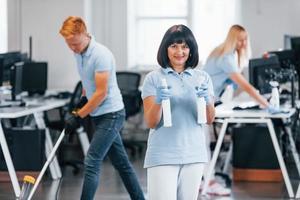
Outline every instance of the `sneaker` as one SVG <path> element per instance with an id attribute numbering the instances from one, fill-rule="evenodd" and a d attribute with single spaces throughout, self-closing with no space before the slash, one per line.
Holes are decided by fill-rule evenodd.
<path id="1" fill-rule="evenodd" d="M 219 196 L 230 196 L 231 192 L 231 189 L 225 187 L 219 183 L 214 181 L 215 182 L 210 183 L 207 189 L 206 194 L 210 195 Z"/>

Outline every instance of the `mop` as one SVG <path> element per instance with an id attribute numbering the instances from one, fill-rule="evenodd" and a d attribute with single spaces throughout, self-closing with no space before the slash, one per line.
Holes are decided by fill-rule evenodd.
<path id="1" fill-rule="evenodd" d="M 31 200 L 31 199 L 35 192 L 46 170 L 52 161 L 59 146 L 63 139 L 65 135 L 65 128 L 61 133 L 59 137 L 50 154 L 41 171 L 38 176 L 34 185 L 31 191 L 27 200 Z"/>

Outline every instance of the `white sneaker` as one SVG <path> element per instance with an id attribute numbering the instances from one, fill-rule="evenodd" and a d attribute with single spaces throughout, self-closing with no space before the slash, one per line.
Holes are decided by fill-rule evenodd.
<path id="1" fill-rule="evenodd" d="M 225 187 L 219 183 L 214 181 L 213 183 L 210 183 L 207 189 L 206 194 L 217 196 L 230 196 L 231 192 L 231 189 Z"/>

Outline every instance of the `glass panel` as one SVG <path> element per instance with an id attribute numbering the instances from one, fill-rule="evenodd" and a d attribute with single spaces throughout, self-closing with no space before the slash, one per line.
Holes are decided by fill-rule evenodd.
<path id="1" fill-rule="evenodd" d="M 188 0 L 140 0 L 136 0 L 137 7 L 136 5 L 137 12 L 137 16 L 146 16 L 150 17 L 157 16 L 187 16 L 187 10 Z"/>
<path id="2" fill-rule="evenodd" d="M 157 60 L 156 58 L 158 49 L 161 41 L 164 35 L 168 28 L 175 24 L 186 24 L 188 20 L 182 19 L 160 19 L 158 20 L 139 20 L 137 24 L 137 42 L 136 55 L 137 61 L 135 62 L 139 65 L 158 65 Z"/>

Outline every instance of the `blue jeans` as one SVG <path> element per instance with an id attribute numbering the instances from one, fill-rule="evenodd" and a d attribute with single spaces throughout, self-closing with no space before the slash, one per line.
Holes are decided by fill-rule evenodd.
<path id="1" fill-rule="evenodd" d="M 81 200 L 91 200 L 93 199 L 99 184 L 99 179 L 101 171 L 101 165 L 103 160 L 106 155 L 108 155 L 114 167 L 119 173 L 126 188 L 132 200 L 145 200 L 144 196 L 136 175 L 131 164 L 130 163 L 126 152 L 123 145 L 120 134 L 120 131 L 123 125 L 125 118 L 125 113 L 124 108 L 123 110 L 91 118 L 95 125 L 95 132 L 92 139 L 87 155 L 85 159 L 85 170 L 84 177 L 83 188 L 81 196 Z"/>

